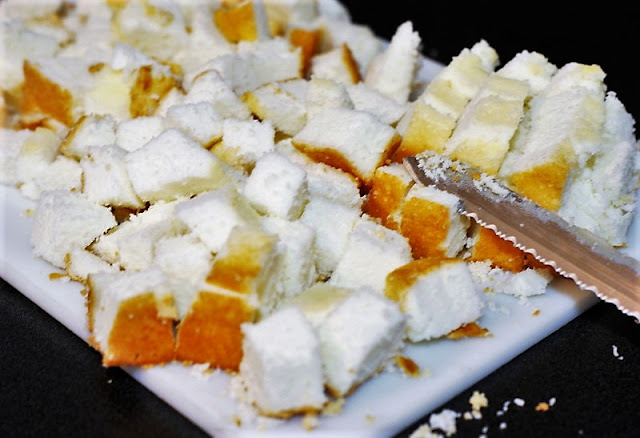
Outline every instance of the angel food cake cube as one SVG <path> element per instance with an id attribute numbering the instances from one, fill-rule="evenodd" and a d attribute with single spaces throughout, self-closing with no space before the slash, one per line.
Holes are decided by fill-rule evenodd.
<path id="1" fill-rule="evenodd" d="M 466 239 L 466 235 L 470 220 L 457 212 L 458 198 L 452 194 L 439 190 L 432 186 L 413 185 L 408 192 L 401 209 L 400 233 L 406 237 L 410 244 L 414 258 L 418 258 L 430 256 L 439 256 L 454 257 L 463 249 Z"/>
<path id="2" fill-rule="evenodd" d="M 264 214 L 291 220 L 299 218 L 303 210 L 308 198 L 305 169 L 292 162 L 285 156 L 276 152 L 271 152 L 261 157 L 256 163 L 255 167 L 246 181 L 243 192 L 246 197 L 256 210 Z"/>
<path id="3" fill-rule="evenodd" d="M 321 353 L 323 361 L 327 387 L 332 394 L 337 397 L 349 395 L 356 387 L 382 370 L 389 360 L 402 350 L 405 322 L 405 318 L 397 304 L 375 292 L 365 288 L 355 291 L 342 300 L 325 318 L 320 324 L 318 329 Z"/>
<path id="4" fill-rule="evenodd" d="M 276 246 L 277 238 L 256 228 L 238 227 L 233 230 L 224 246 L 214 259 L 212 267 L 178 327 L 177 335 L 176 356 L 178 360 L 194 363 L 207 363 L 214 367 L 237 371 L 242 357 L 242 339 L 241 324 L 255 320 L 263 308 L 272 308 L 276 306 L 270 301 L 276 299 L 272 282 L 278 269 L 279 257 Z"/>
<path id="5" fill-rule="evenodd" d="M 88 201 L 84 196 L 78 193 L 65 191 L 49 191 L 43 193 L 37 205 L 30 240 L 35 255 L 41 257 L 56 267 L 65 268 L 66 255 L 75 249 L 85 248 L 101 235 L 116 225 L 116 220 L 108 208 Z"/>
<path id="6" fill-rule="evenodd" d="M 408 242 L 400 233 L 382 226 L 367 216 L 362 216 L 356 223 L 353 229 L 349 234 L 346 246 L 328 282 L 335 286 L 351 288 L 359 288 L 366 287 L 383 294 L 386 275 L 398 267 L 407 263 L 412 260 L 411 249 Z"/>
<path id="7" fill-rule="evenodd" d="M 89 275 L 88 283 L 89 287 L 87 302 L 92 345 L 101 352 L 104 366 L 147 365 L 164 363 L 174 360 L 174 345 L 173 322 L 177 316 L 173 301 L 172 292 L 162 271 L 157 268 L 147 270 L 135 272 L 98 273 Z"/>
<path id="8" fill-rule="evenodd" d="M 225 184 L 228 180 L 223 164 L 217 157 L 201 147 L 198 143 L 177 129 L 167 129 L 161 134 L 154 138 L 141 148 L 128 154 L 125 158 L 127 170 L 134 189 L 138 196 L 144 201 L 170 201 L 185 196 L 193 195 L 204 191 L 218 188 Z"/>
<path id="9" fill-rule="evenodd" d="M 382 123 L 371 114 L 359 111 L 340 108 L 338 109 L 328 109 L 311 118 L 303 129 L 293 139 L 293 145 L 313 159 L 343 170 L 354 175 L 366 184 L 370 183 L 376 168 L 380 166 L 394 151 L 401 139 L 395 129 Z"/>
<path id="10" fill-rule="evenodd" d="M 243 357 L 240 367 L 240 377 L 246 387 L 248 400 L 256 406 L 261 414 L 285 418 L 298 413 L 313 413 L 319 411 L 327 400 L 324 390 L 324 379 L 319 340 L 316 333 L 301 311 L 295 307 L 284 308 L 255 324 L 243 324 Z"/>
<path id="11" fill-rule="evenodd" d="M 379 167 L 375 172 L 370 189 L 363 206 L 363 212 L 373 217 L 380 219 L 382 224 L 397 231 L 400 227 L 401 218 L 400 216 L 402 205 L 410 189 L 413 185 L 413 180 L 403 165 L 399 163 L 393 163 Z"/>
<path id="12" fill-rule="evenodd" d="M 402 142 L 394 156 L 394 160 L 399 161 L 404 157 L 416 155 L 422 151 L 429 150 L 442 153 L 444 145 L 453 131 L 458 120 L 469 102 L 477 93 L 493 71 L 497 60 L 497 55 L 494 49 L 484 41 L 480 41 L 471 48 L 465 48 L 444 67 L 429 84 L 425 90 L 416 100 L 410 109 L 399 123 L 398 130 L 403 136 Z"/>
<path id="13" fill-rule="evenodd" d="M 220 189 L 202 193 L 190 199 L 183 201 L 176 209 L 176 215 L 214 254 L 222 249 L 233 229 L 238 226 L 249 227 L 259 227 L 260 217 L 247 200 L 232 184 L 228 184 Z"/>
<path id="14" fill-rule="evenodd" d="M 431 257 L 417 260 L 400 267 L 389 274 L 386 279 L 385 296 L 399 304 L 402 311 L 407 316 L 406 337 L 412 342 L 434 339 L 445 335 L 463 325 L 477 320 L 482 314 L 483 301 L 480 294 L 477 290 L 467 263 L 460 259 Z"/>

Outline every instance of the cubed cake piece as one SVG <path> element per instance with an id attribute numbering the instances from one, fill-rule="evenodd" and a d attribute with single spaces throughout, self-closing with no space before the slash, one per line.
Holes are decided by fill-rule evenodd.
<path id="1" fill-rule="evenodd" d="M 163 118 L 158 116 L 144 116 L 122 121 L 117 124 L 116 131 L 116 137 L 114 143 L 123 149 L 130 152 L 140 149 L 153 138 L 159 135 L 165 130 L 165 126 Z"/>
<path id="2" fill-rule="evenodd" d="M 261 120 L 269 120 L 278 132 L 282 133 L 288 136 L 292 136 L 296 134 L 303 128 L 306 123 L 307 117 L 305 104 L 281 88 L 278 83 L 271 82 L 246 93 L 242 97 L 243 101 L 255 116 Z"/>
<path id="3" fill-rule="evenodd" d="M 198 143 L 177 129 L 167 129 L 161 134 L 151 140 L 141 148 L 128 154 L 125 159 L 127 170 L 135 192 L 144 201 L 154 202 L 161 200 L 169 201 L 185 196 L 190 196 L 201 192 L 218 188 L 225 184 L 228 180 L 223 164 L 216 156 L 205 149 Z"/>
<path id="4" fill-rule="evenodd" d="M 210 271 L 178 327 L 176 353 L 178 360 L 197 363 L 208 363 L 212 366 L 230 370 L 237 370 L 242 358 L 242 338 L 241 325 L 246 322 L 253 322 L 260 314 L 261 308 L 270 309 L 275 307 L 273 301 L 277 299 L 272 283 L 279 263 L 279 256 L 276 245 L 277 238 L 256 228 L 246 227 L 235 227 L 221 250 L 216 256 Z"/>
<path id="5" fill-rule="evenodd" d="M 407 317 L 406 336 L 409 341 L 414 342 L 435 339 L 443 336 L 465 324 L 477 321 L 482 314 L 483 300 L 475 285 L 467 263 L 460 259 L 451 258 L 428 257 L 416 260 L 400 267 L 389 274 L 386 280 L 385 296 L 399 304 L 402 311 Z"/>
<path id="6" fill-rule="evenodd" d="M 18 183 L 17 166 L 17 159 L 24 144 L 34 133 L 34 131 L 27 129 L 16 130 L 7 128 L 0 128 L 0 143 L 3 145 L 0 148 L 0 184 L 5 185 L 14 185 Z M 50 156 L 46 161 L 50 161 Z"/>
<path id="7" fill-rule="evenodd" d="M 264 214 L 278 217 L 289 220 L 293 220 L 299 218 L 308 199 L 306 176 L 304 168 L 292 162 L 285 156 L 277 152 L 270 152 L 258 159 L 255 166 L 245 184 L 243 193 L 256 210 Z"/>
<path id="8" fill-rule="evenodd" d="M 24 61 L 23 68 L 24 77 L 23 94 L 21 105 L 21 120 L 28 126 L 46 118 L 52 118 L 67 126 L 72 126 L 81 116 L 84 110 L 83 99 L 84 92 L 93 85 L 91 76 L 83 60 L 78 58 L 43 57 Z"/>
<path id="9" fill-rule="evenodd" d="M 187 90 L 187 92 L 183 99 L 183 103 L 192 103 L 207 102 L 211 103 L 223 119 L 232 118 L 246 120 L 251 118 L 251 112 L 236 94 L 228 83 L 224 81 L 221 75 L 217 70 L 211 69 L 200 73 L 195 77 Z"/>
<path id="10" fill-rule="evenodd" d="M 401 138 L 394 128 L 382 123 L 374 116 L 368 113 L 349 109 L 327 109 L 308 120 L 307 124 L 293 139 L 294 146 L 315 160 L 343 170 L 354 175 L 366 184 L 370 183 L 376 168 L 383 164 L 386 159 L 391 155 L 399 143 Z"/>
<path id="11" fill-rule="evenodd" d="M 403 165 L 399 163 L 389 163 L 391 164 L 381 166 L 376 170 L 371 184 L 371 188 L 367 195 L 363 207 L 363 212 L 372 217 L 380 219 L 381 223 L 387 227 L 393 229 L 398 230 L 400 226 L 400 217 L 402 206 L 410 188 L 413 186 L 413 180 Z"/>
<path id="12" fill-rule="evenodd" d="M 125 158 L 128 152 L 115 145 L 106 146 L 95 146 L 88 149 L 85 157 L 80 160 L 80 164 L 83 174 L 83 191 L 90 201 L 103 205 L 125 207 L 136 209 L 144 208 L 144 204 L 139 198 L 134 191 L 126 169 Z"/>
<path id="13" fill-rule="evenodd" d="M 285 418 L 297 413 L 315 413 L 321 410 L 327 399 L 324 390 L 324 380 L 319 341 L 315 332 L 301 311 L 294 307 L 287 307 L 254 324 L 243 324 L 242 329 L 244 337 L 243 346 L 243 357 L 240 367 L 240 377 L 246 387 L 248 400 L 256 406 L 261 414 L 265 415 Z"/>
<path id="14" fill-rule="evenodd" d="M 394 125 L 401 119 L 408 109 L 408 105 L 399 103 L 393 99 L 383 94 L 379 91 L 369 86 L 362 82 L 346 86 L 346 90 L 351 101 L 356 110 L 368 112 L 376 116 L 382 122 L 390 125 Z"/>
<path id="15" fill-rule="evenodd" d="M 326 52 L 318 54 L 312 58 L 310 72 L 311 77 L 315 78 L 332 80 L 344 84 L 353 84 L 358 83 L 361 79 L 360 69 L 349 46 L 343 43 L 343 44 Z"/>
<path id="16" fill-rule="evenodd" d="M 439 153 L 443 152 L 443 146 L 450 136 L 467 104 L 479 90 L 492 72 L 495 65 L 497 54 L 485 41 L 479 41 L 471 49 L 465 48 L 444 67 L 429 84 L 425 90 L 412 105 L 410 109 L 399 123 L 398 128 L 404 139 L 393 158 L 398 161 L 405 157 L 416 155 L 425 150 L 431 150 Z"/>
<path id="17" fill-rule="evenodd" d="M 82 248 L 73 249 L 67 256 L 66 261 L 66 271 L 69 278 L 75 281 L 84 282 L 88 281 L 89 275 L 104 272 L 115 272 L 120 269 L 115 265 L 111 265 L 99 257 L 87 250 Z"/>
<path id="18" fill-rule="evenodd" d="M 289 306 L 295 306 L 301 309 L 314 328 L 319 328 L 330 312 L 338 306 L 338 304 L 355 291 L 353 289 L 334 286 L 324 282 L 317 282 L 297 295 L 283 302 L 282 307 Z"/>
<path id="19" fill-rule="evenodd" d="M 166 277 L 159 268 L 135 272 L 98 273 L 89 275 L 87 303 L 92 345 L 101 353 L 104 366 L 154 365 L 173 361 L 175 344 L 173 330 L 173 323 L 177 315 L 173 303 L 172 292 L 168 285 Z"/>
<path id="20" fill-rule="evenodd" d="M 114 28 L 120 40 L 162 61 L 170 61 L 175 54 L 180 52 L 186 47 L 187 37 L 187 32 L 182 12 L 178 2 L 151 1 L 151 2 L 136 0 L 121 3 L 119 8 L 115 9 L 112 21 Z"/>
<path id="21" fill-rule="evenodd" d="M 222 4 L 214 10 L 213 19 L 216 26 L 228 41 L 232 43 L 236 43 L 240 41 L 254 41 L 263 39 L 267 39 L 271 37 L 267 16 L 267 12 L 263 0 L 255 1 L 222 2 Z"/>
<path id="22" fill-rule="evenodd" d="M 365 289 L 360 289 L 347 296 L 324 318 L 318 329 L 322 357 L 328 390 L 336 397 L 347 396 L 361 384 L 382 370 L 394 356 L 398 355 L 403 346 L 405 319 L 397 304 L 375 292 Z"/>
<path id="23" fill-rule="evenodd" d="M 305 98 L 307 113 L 309 118 L 328 108 L 339 108 L 354 109 L 354 105 L 350 97 L 344 84 L 340 82 L 330 79 L 325 79 L 318 77 L 312 77 L 308 82 Z"/>
<path id="24" fill-rule="evenodd" d="M 38 127 L 22 143 L 15 158 L 15 170 L 17 182 L 21 184 L 27 183 L 36 179 L 56 158 L 60 141 L 60 137 L 53 131 L 46 128 Z"/>
<path id="25" fill-rule="evenodd" d="M 228 118 L 223 121 L 223 134 L 222 141 L 212 148 L 212 152 L 226 163 L 236 168 L 248 171 L 254 167 L 257 160 L 265 154 L 274 150 L 275 146 L 275 130 L 273 125 L 270 121 L 246 120 Z"/>
<path id="26" fill-rule="evenodd" d="M 178 129 L 185 133 L 204 147 L 207 148 L 219 141 L 222 137 L 222 118 L 211 103 L 204 102 L 190 104 L 176 105 L 169 108 L 166 113 L 165 126 Z"/>
<path id="27" fill-rule="evenodd" d="M 211 252 L 194 234 L 169 235 L 159 238 L 153 246 L 153 264 L 161 268 L 167 277 L 174 294 L 174 302 L 180 319 L 184 318 L 201 285 L 203 280 L 210 271 L 213 261 L 213 256 Z"/>
<path id="28" fill-rule="evenodd" d="M 147 209 L 137 214 L 130 215 L 128 219 L 98 239 L 91 246 L 91 251 L 110 263 L 118 265 L 127 270 L 139 270 L 148 268 L 153 263 L 155 242 L 165 236 L 173 236 L 181 234 L 185 231 L 185 226 L 175 215 L 176 206 L 182 201 L 173 201 L 171 202 L 159 202 L 152 205 Z"/>
<path id="29" fill-rule="evenodd" d="M 93 146 L 102 146 L 116 144 L 116 121 L 108 115 L 102 116 L 92 115 L 83 115 L 71 128 L 60 144 L 60 152 L 66 156 L 80 160 L 85 157 L 89 148 Z"/>
<path id="30" fill-rule="evenodd" d="M 262 226 L 265 231 L 278 237 L 278 251 L 281 257 L 278 271 L 275 275 L 277 295 L 283 300 L 296 295 L 313 284 L 317 279 L 317 273 L 315 263 L 315 243 L 316 233 L 311 227 L 299 221 L 291 221 L 275 217 L 267 217 L 262 220 Z"/>
<path id="31" fill-rule="evenodd" d="M 359 77 L 364 76 L 371 62 L 383 49 L 383 44 L 379 37 L 374 33 L 370 26 L 353 22 L 341 13 L 335 16 L 331 13 L 327 15 L 321 14 L 322 15 L 319 21 L 323 37 L 320 49 L 321 52 L 326 52 L 332 49 L 345 45 L 350 48 L 353 57 L 357 64 Z M 333 9 L 336 4 L 339 9 L 344 10 L 343 5 L 338 5 L 337 1 L 333 6 L 329 6 L 327 1 L 321 1 L 318 5 L 319 10 Z"/>
<path id="32" fill-rule="evenodd" d="M 80 191 L 82 187 L 83 172 L 78 162 L 73 159 L 63 156 L 57 156 L 54 161 L 45 166 L 32 180 L 24 183 L 20 186 L 20 190 L 23 195 L 30 199 L 38 199 L 44 191 L 60 190 L 67 191 Z"/>
<path id="33" fill-rule="evenodd" d="M 318 273 L 321 277 L 328 278 L 335 269 L 345 250 L 349 236 L 360 216 L 360 210 L 322 197 L 314 197 L 309 200 L 301 217 L 300 221 L 314 230 L 316 235 L 315 246 L 315 262 Z"/>
<path id="34" fill-rule="evenodd" d="M 388 273 L 412 260 L 411 249 L 407 240 L 398 232 L 385 227 L 367 216 L 361 216 L 349 236 L 346 246 L 328 282 L 333 285 L 355 289 L 366 287 L 378 293 L 383 293 L 385 286 L 385 279 Z"/>
<path id="35" fill-rule="evenodd" d="M 492 230 L 479 225 L 474 222 L 470 228 L 470 236 L 467 244 L 468 250 L 464 258 L 470 262 L 474 262 L 489 261 L 492 266 L 505 270 L 514 272 L 518 272 L 524 269 L 526 265 L 526 253 L 518 248 L 511 242 L 500 237 Z"/>
<path id="36" fill-rule="evenodd" d="M 490 76 L 482 88 L 470 101 L 461 115 L 451 136 L 443 146 L 443 153 L 468 164 L 483 172 L 490 174 L 497 173 L 510 147 L 511 141 L 523 117 L 525 101 L 529 96 L 529 88 L 526 82 L 507 78 L 495 74 Z"/>
<path id="37" fill-rule="evenodd" d="M 396 30 L 389 44 L 382 53 L 377 56 L 368 67 L 365 75 L 364 82 L 367 86 L 377 90 L 386 96 L 401 104 L 408 102 L 418 67 L 419 49 L 422 41 L 418 33 L 413 30 L 413 25 L 411 21 L 405 21 Z"/>
<path id="38" fill-rule="evenodd" d="M 176 215 L 213 253 L 217 253 L 223 247 L 233 228 L 237 226 L 248 226 L 259 227 L 260 216 L 251 206 L 246 198 L 236 190 L 231 183 L 219 189 L 204 193 L 183 202 L 176 209 Z"/>
<path id="39" fill-rule="evenodd" d="M 529 119 L 523 127 L 501 167 L 499 174 L 515 191 L 539 204 L 543 207 L 554 211 L 559 208 L 568 178 L 571 172 L 586 163 L 598 149 L 603 140 L 603 131 L 605 116 L 604 91 L 604 73 L 599 66 L 569 63 L 558 70 L 547 87 L 530 102 Z"/>
<path id="40" fill-rule="evenodd" d="M 73 250 L 79 248 L 85 248 L 105 232 L 116 225 L 115 218 L 109 209 L 91 202 L 79 193 L 64 191 L 47 191 L 42 194 L 37 205 L 30 240 L 35 255 L 40 257 L 57 267 L 62 268 L 66 267 L 65 258 Z"/>
<path id="41" fill-rule="evenodd" d="M 463 248 L 466 240 L 467 230 L 470 223 L 468 218 L 460 214 L 457 209 L 458 200 L 456 196 L 438 189 L 432 186 L 424 186 L 415 184 L 409 190 L 401 208 L 400 231 L 402 235 L 406 237 L 411 246 L 414 258 L 420 258 L 428 256 L 436 256 L 455 257 Z"/>

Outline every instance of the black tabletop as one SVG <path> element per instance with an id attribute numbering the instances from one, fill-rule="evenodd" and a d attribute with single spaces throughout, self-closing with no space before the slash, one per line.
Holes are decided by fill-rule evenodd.
<path id="1" fill-rule="evenodd" d="M 640 437 L 640 326 L 609 304 L 599 302 L 591 309 L 434 411 L 446 409 L 460 412 L 469 411 L 469 398 L 475 390 L 484 393 L 489 401 L 480 419 L 457 421 L 457 437 Z M 207 437 L 202 431 L 118 368 L 103 368 L 97 352 L 4 281 L 0 281 L 0 437 Z M 537 5 L 511 13 L 482 3 L 471 7 L 459 2 L 435 5 L 408 1 L 385 2 L 383 8 L 370 2 L 349 1 L 353 21 L 369 24 L 381 37 L 390 38 L 397 26 L 410 19 L 423 39 L 424 54 L 446 63 L 463 48 L 483 38 L 495 47 L 504 62 L 521 50 L 539 51 L 558 65 L 571 61 L 600 64 L 608 75 L 605 81 L 638 120 L 640 103 L 637 49 L 640 38 L 633 14 L 622 8 L 617 12 L 609 12 L 610 4 L 599 8 L 580 7 L 592 11 L 584 16 L 574 10 L 564 13 Z M 425 412 L 425 416 L 398 435 L 406 436 L 427 420 L 432 412 Z M 548 410 L 535 410 L 539 402 L 552 402 Z M 524 400 L 524 406 L 516 406 L 514 398 Z"/>

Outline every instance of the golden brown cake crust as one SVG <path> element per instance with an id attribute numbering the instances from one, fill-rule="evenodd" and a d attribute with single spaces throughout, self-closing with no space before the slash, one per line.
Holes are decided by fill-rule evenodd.
<path id="1" fill-rule="evenodd" d="M 254 311 L 243 298 L 206 292 L 200 292 L 187 314 L 178 326 L 176 350 L 176 359 L 186 362 L 201 363 L 209 363 L 211 366 L 233 371 L 237 371 L 243 355 L 242 350 L 243 335 L 241 329 L 241 324 L 252 321 L 254 317 Z"/>
<path id="2" fill-rule="evenodd" d="M 48 79 L 36 68 L 29 61 L 25 60 L 23 64 L 24 79 L 23 92 L 23 99 L 21 105 L 21 112 L 23 116 L 43 115 L 54 118 L 67 126 L 71 126 L 74 122 L 72 112 L 73 97 L 70 91 L 62 88 Z"/>
<path id="3" fill-rule="evenodd" d="M 174 359 L 175 345 L 173 331 L 173 319 L 159 316 L 157 300 L 154 293 L 146 293 L 121 302 L 108 339 L 108 350 L 103 356 L 103 362 L 105 366 L 136 365 L 134 366 L 159 364 L 169 362 Z"/>

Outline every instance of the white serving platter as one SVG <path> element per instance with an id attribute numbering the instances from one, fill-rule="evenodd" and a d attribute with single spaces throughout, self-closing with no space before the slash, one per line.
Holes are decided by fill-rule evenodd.
<path id="1" fill-rule="evenodd" d="M 598 301 L 592 293 L 579 290 L 570 280 L 556 279 L 545 294 L 524 300 L 504 295 L 486 294 L 487 306 L 479 324 L 490 331 L 491 337 L 435 341 L 407 346 L 404 354 L 415 361 L 423 371 L 420 377 L 411 378 L 398 371 L 386 371 L 362 385 L 347 399 L 341 412 L 334 416 L 321 416 L 314 431 L 306 431 L 299 416 L 285 421 L 262 421 L 247 414 L 247 407 L 237 404 L 230 395 L 230 375 L 221 371 L 203 374 L 198 367 L 188 367 L 178 363 L 149 368 L 125 368 L 134 378 L 206 432 L 216 437 L 282 437 L 303 435 L 307 437 L 359 437 L 390 436 L 400 431 L 460 393 L 573 319 Z M 35 203 L 22 197 L 17 189 L 0 185 L 0 276 L 86 342 L 88 335 L 82 285 L 63 279 L 51 279 L 50 274 L 59 271 L 32 254 L 29 240 Z M 637 213 L 629 231 L 627 254 L 640 260 L 640 221 Z M 421 73 L 426 79 L 431 77 L 441 66 L 427 59 Z"/>

